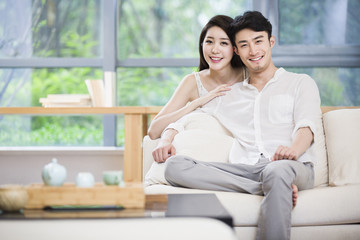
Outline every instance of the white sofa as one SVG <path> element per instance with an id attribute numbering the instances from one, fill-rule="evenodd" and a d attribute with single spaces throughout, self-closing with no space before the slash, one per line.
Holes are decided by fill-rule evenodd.
<path id="1" fill-rule="evenodd" d="M 310 150 L 316 155 L 318 160 L 315 166 L 315 185 L 314 189 L 299 192 L 298 203 L 292 213 L 292 222 L 291 239 L 360 239 L 360 109 L 345 109 L 330 111 L 323 115 L 323 124 L 319 122 L 315 141 Z M 175 137 L 174 142 L 178 154 L 182 154 L 206 161 L 227 161 L 228 155 L 233 139 L 229 133 L 219 124 L 215 118 L 202 114 L 193 114 L 186 122 L 186 130 Z M 261 196 L 239 193 L 213 191 L 224 206 L 233 217 L 235 231 L 238 239 L 255 239 L 260 206 L 263 197 Z M 143 169 L 145 189 L 146 194 L 201 193 L 207 193 L 211 191 L 173 187 L 168 184 L 164 177 L 164 171 L 165 165 L 154 163 L 151 152 L 159 140 L 151 140 L 147 135 L 143 141 Z"/>

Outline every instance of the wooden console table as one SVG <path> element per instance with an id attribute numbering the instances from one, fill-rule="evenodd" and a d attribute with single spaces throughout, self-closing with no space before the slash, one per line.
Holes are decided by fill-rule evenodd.
<path id="1" fill-rule="evenodd" d="M 142 141 L 147 132 L 148 118 L 152 119 L 161 109 L 161 107 L 123 106 L 125 107 L 95 107 L 73 108 L 55 108 L 33 107 L 0 107 L 0 115 L 87 115 L 124 114 L 125 118 L 125 124 L 124 129 L 125 133 L 124 164 L 124 180 L 128 182 L 142 182 Z"/>

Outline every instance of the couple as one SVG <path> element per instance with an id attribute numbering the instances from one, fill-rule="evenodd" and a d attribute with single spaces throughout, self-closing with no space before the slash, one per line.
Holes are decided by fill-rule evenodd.
<path id="1" fill-rule="evenodd" d="M 165 179 L 173 186 L 212 190 L 231 191 L 264 195 L 261 205 L 257 236 L 258 239 L 290 239 L 291 221 L 291 211 L 297 200 L 297 191 L 312 188 L 314 183 L 313 158 L 306 152 L 314 140 L 315 124 L 321 116 L 319 91 L 315 83 L 308 75 L 291 73 L 275 66 L 272 60 L 271 49 L 275 43 L 270 22 L 260 12 L 252 11 L 232 19 L 226 16 L 214 16 L 201 32 L 199 45 L 200 57 L 199 72 L 186 76 L 179 85 L 172 97 L 163 109 L 154 119 L 149 129 L 149 136 L 153 139 L 162 136 L 159 144 L 153 152 L 155 161 L 161 163 L 166 161 Z M 228 163 L 205 163 L 185 156 L 175 155 L 176 151 L 171 143 L 175 135 L 183 129 L 180 118 L 200 108 L 217 118 L 221 124 L 231 132 L 236 140 L 231 149 Z M 249 76 L 244 80 L 247 71 Z"/>

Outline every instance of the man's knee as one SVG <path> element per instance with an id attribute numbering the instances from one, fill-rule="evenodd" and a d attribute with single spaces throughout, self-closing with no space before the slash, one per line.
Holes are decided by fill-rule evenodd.
<path id="1" fill-rule="evenodd" d="M 291 184 L 295 176 L 295 174 L 286 162 L 286 160 L 281 160 L 279 161 L 273 162 L 267 165 L 263 171 L 262 174 L 262 180 L 264 184 L 268 183 L 272 185 L 273 184 L 285 183 L 286 184 Z"/>

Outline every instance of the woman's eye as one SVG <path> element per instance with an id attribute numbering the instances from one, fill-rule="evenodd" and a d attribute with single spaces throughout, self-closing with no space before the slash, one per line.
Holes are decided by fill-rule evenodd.
<path id="1" fill-rule="evenodd" d="M 221 45 L 228 46 L 230 44 L 227 42 L 221 42 Z"/>
<path id="2" fill-rule="evenodd" d="M 206 40 L 205 43 L 207 44 L 211 44 L 213 42 L 210 40 Z"/>

